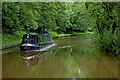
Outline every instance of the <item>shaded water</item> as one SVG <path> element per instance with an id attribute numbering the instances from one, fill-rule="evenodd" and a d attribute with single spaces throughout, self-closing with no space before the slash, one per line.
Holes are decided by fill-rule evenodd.
<path id="1" fill-rule="evenodd" d="M 118 76 L 118 62 L 115 58 L 103 55 L 99 55 L 103 52 L 100 52 L 92 37 L 92 35 L 82 35 L 78 36 L 75 36 L 69 37 L 62 39 L 58 39 L 54 40 L 54 42 L 55 46 L 46 50 L 46 52 L 43 48 L 44 51 L 36 50 L 38 51 L 29 51 L 25 52 L 21 51 L 20 50 L 19 48 L 15 48 L 10 51 L 9 53 L 5 54 L 2 55 L 2 74 L 3 78 L 117 78 Z"/>

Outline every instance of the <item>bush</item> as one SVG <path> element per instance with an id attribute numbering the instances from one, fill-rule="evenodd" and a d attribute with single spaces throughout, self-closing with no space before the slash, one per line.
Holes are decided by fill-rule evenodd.
<path id="1" fill-rule="evenodd" d="M 57 33 L 52 31 L 48 31 L 50 35 L 51 34 L 53 38 L 57 37 L 59 35 Z"/>
<path id="2" fill-rule="evenodd" d="M 103 32 L 103 34 L 100 39 L 100 37 L 99 36 L 99 41 L 103 49 L 106 49 L 104 50 L 109 51 L 116 55 L 118 55 L 120 52 L 120 44 L 119 40 L 120 42 L 119 36 L 120 38 L 120 33 L 119 31 L 116 35 L 116 33 L 112 33 L 112 31 L 107 31 Z"/>

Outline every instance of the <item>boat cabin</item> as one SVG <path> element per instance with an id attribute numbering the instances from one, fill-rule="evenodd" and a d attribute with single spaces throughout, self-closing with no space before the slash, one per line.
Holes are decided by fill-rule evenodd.
<path id="1" fill-rule="evenodd" d="M 20 47 L 22 49 L 26 49 L 31 48 L 29 49 L 34 48 L 38 48 L 42 45 L 46 45 L 52 43 L 53 43 L 52 38 L 50 34 L 42 35 L 44 34 L 35 34 L 29 33 L 31 34 L 24 34 L 23 37 Z"/>

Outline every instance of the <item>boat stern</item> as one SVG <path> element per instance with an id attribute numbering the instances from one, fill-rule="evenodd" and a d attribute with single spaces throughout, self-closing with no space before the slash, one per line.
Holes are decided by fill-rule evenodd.
<path id="1" fill-rule="evenodd" d="M 20 45 L 20 49 L 23 50 L 30 50 L 35 48 L 35 44 L 28 43 L 24 43 Z"/>

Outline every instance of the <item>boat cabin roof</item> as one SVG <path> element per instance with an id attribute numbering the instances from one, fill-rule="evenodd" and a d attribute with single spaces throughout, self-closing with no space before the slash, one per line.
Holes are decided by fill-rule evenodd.
<path id="1" fill-rule="evenodd" d="M 35 36 L 39 35 L 38 34 L 28 33 L 29 34 Z M 26 35 L 28 34 L 23 34 Z"/>
<path id="2" fill-rule="evenodd" d="M 41 34 L 40 34 L 28 33 L 29 34 L 33 36 L 39 36 L 37 35 L 43 36 L 45 35 Z M 50 34 L 46 34 L 49 35 L 50 37 Z M 23 34 L 26 35 L 28 34 Z"/>

